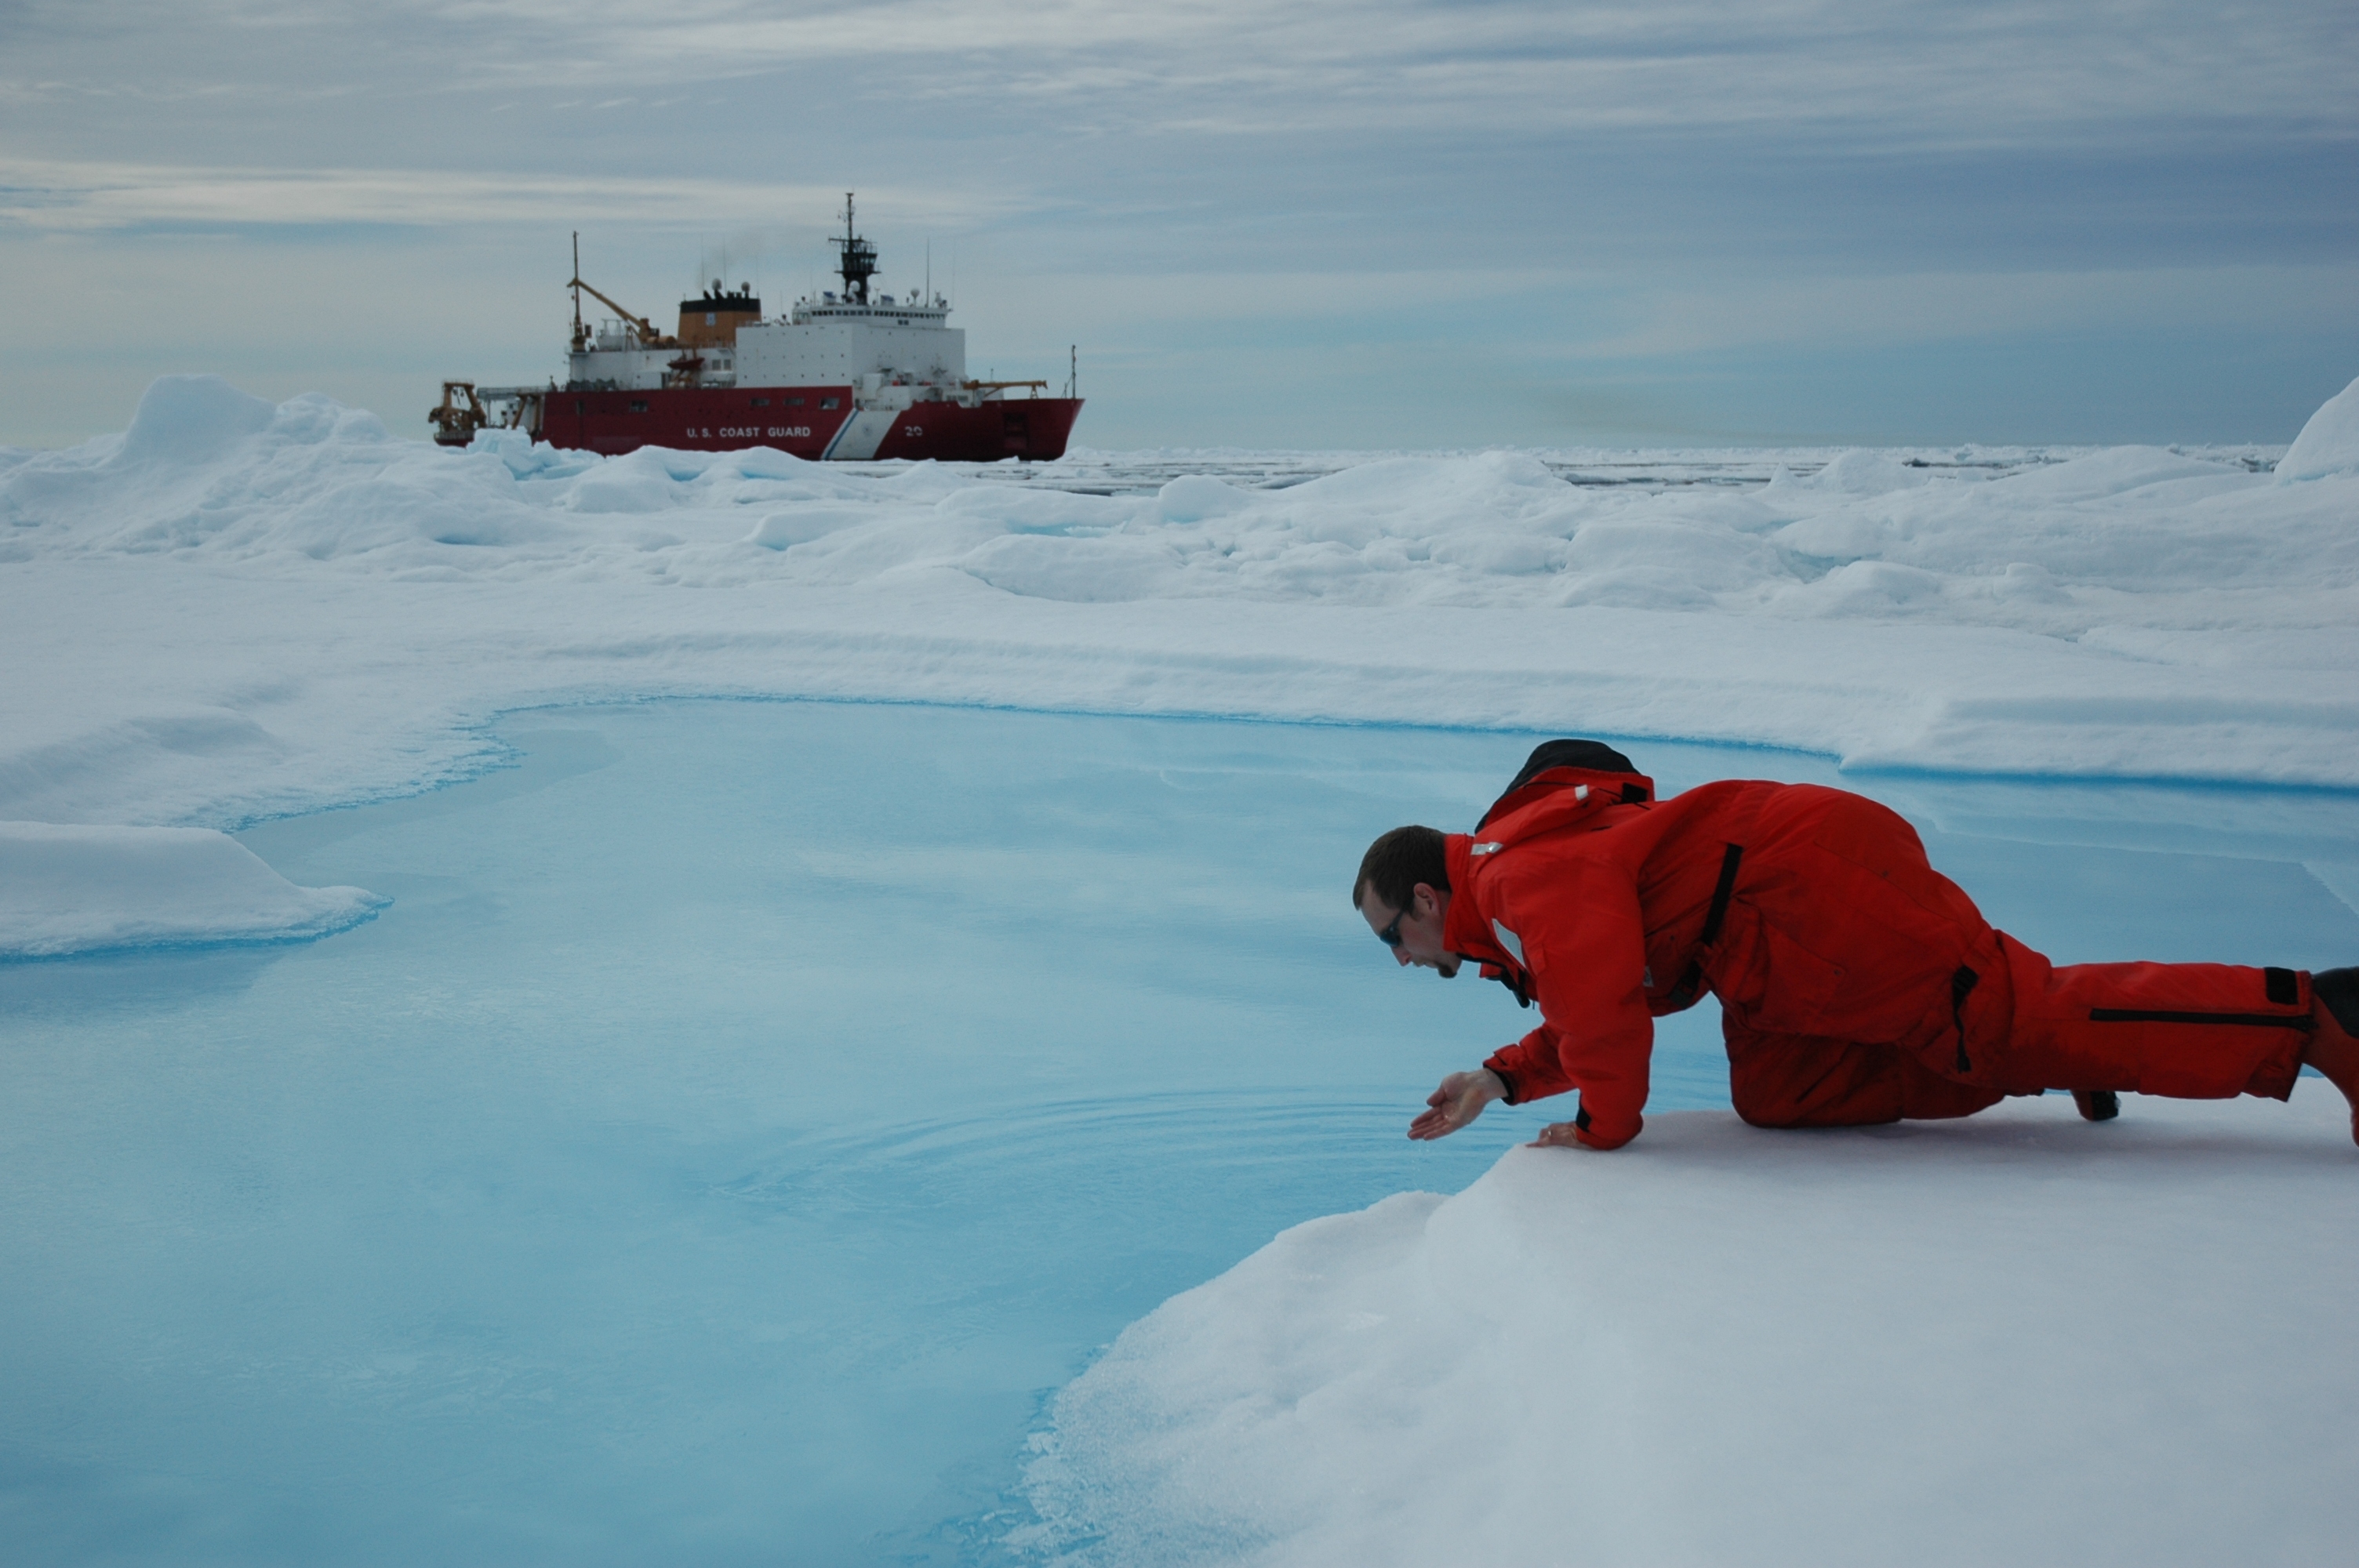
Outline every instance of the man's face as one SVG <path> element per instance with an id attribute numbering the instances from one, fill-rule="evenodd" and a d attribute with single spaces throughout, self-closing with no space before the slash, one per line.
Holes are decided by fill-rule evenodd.
<path id="1" fill-rule="evenodd" d="M 1391 948 L 1397 963 L 1434 968 L 1443 979 L 1454 977 L 1461 966 L 1461 959 L 1443 946 L 1442 933 L 1449 894 L 1421 882 L 1415 887 L 1408 908 L 1401 910 L 1389 909 L 1374 891 L 1366 892 L 1360 911 L 1372 930 L 1381 939 L 1397 919 L 1398 944 Z"/>

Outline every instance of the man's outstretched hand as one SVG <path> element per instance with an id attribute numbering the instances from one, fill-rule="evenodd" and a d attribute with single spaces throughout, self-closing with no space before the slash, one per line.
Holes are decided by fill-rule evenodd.
<path id="1" fill-rule="evenodd" d="M 1410 1123 L 1408 1136 L 1413 1140 L 1429 1141 L 1452 1133 L 1473 1121 L 1489 1102 L 1506 1098 L 1506 1087 L 1495 1074 L 1486 1068 L 1450 1074 L 1427 1101 L 1429 1108 Z"/>

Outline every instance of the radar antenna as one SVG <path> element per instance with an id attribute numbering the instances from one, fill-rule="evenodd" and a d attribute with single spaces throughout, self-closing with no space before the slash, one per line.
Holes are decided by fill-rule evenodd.
<path id="1" fill-rule="evenodd" d="M 842 249 L 839 271 L 844 284 L 846 298 L 854 303 L 868 304 L 868 281 L 877 271 L 875 249 L 872 243 L 857 236 L 853 227 L 853 193 L 848 191 L 843 217 L 846 226 L 845 236 L 831 241 Z"/>

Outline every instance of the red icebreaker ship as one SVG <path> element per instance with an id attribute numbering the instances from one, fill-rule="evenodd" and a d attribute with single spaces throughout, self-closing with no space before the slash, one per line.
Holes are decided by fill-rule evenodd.
<path id="1" fill-rule="evenodd" d="M 667 337 L 581 279 L 576 256 L 572 345 L 564 385 L 494 387 L 446 381 L 442 405 L 429 413 L 438 444 L 464 447 L 482 427 L 516 428 L 558 447 L 619 455 L 647 445 L 701 451 L 769 447 L 810 460 L 1049 460 L 1062 456 L 1082 400 L 1039 395 L 1048 383 L 968 380 L 963 330 L 948 327 L 945 298 L 872 293 L 876 249 L 855 232 L 849 193 L 840 246 L 842 289 L 799 300 L 783 318 L 766 319 L 749 287 L 727 293 L 718 279 L 703 297 L 681 302 L 678 334 Z M 582 320 L 584 292 L 618 313 L 593 330 Z"/>

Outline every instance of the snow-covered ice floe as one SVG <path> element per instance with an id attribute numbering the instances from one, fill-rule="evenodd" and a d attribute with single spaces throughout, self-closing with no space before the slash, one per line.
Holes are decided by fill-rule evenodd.
<path id="1" fill-rule="evenodd" d="M 56 825 L 0 821 L 0 957 L 39 957 L 139 946 L 305 940 L 332 934 L 370 918 L 389 902 L 361 888 L 305 888 L 287 881 L 235 839 L 213 829 Z"/>
<path id="2" fill-rule="evenodd" d="M 152 387 L 127 432 L 60 451 L 0 450 L 0 636 L 13 677 L 0 693 L 0 817 L 221 825 L 420 787 L 481 766 L 488 716 L 524 704 L 691 694 L 940 701 L 1101 711 L 1511 728 L 1721 740 L 1818 751 L 1854 767 L 2359 785 L 2359 432 L 2349 391 L 2321 411 L 2279 471 L 2155 448 L 2110 449 L 2007 474 L 1862 449 L 1756 486 L 1575 487 L 1529 452 L 1380 458 L 1277 491 L 1182 474 L 1156 494 L 1103 496 L 999 482 L 951 464 L 850 472 L 765 451 L 592 458 L 489 432 L 463 453 L 391 437 L 375 416 L 309 396 L 273 407 L 211 377 L 172 377 Z"/>
<path id="3" fill-rule="evenodd" d="M 2311 1083 L 2286 1108 L 2132 1099 L 2118 1123 L 2083 1124 L 2064 1098 L 2010 1101 L 1971 1120 L 1769 1136 L 1709 1111 L 1651 1117 L 1643 1139 L 1614 1156 L 1519 1148 L 1455 1197 L 1413 1193 L 1294 1227 L 1223 1275 L 1162 1305 L 1059 1396 L 1029 1469 L 1036 1523 L 1015 1542 L 1040 1558 L 1082 1564 L 1999 1563 L 2346 1562 L 2359 1367 L 2343 1352 L 2359 1289 L 2359 1198 L 2340 1096 Z"/>
<path id="4" fill-rule="evenodd" d="M 60 451 L 0 450 L 0 819 L 217 827 L 419 789 L 477 771 L 493 758 L 486 720 L 522 705 L 687 695 L 940 701 L 1110 712 L 1430 724 L 1719 740 L 1817 751 L 1859 767 L 2359 786 L 2359 388 L 2322 407 L 2273 475 L 2210 455 L 2125 447 L 2026 469 L 1855 449 L 1758 485 L 1613 489 L 1571 485 L 1530 452 L 1378 458 L 1275 491 L 1186 472 L 1151 494 L 1103 495 L 1001 482 L 952 464 L 850 472 L 765 450 L 594 458 L 489 431 L 459 454 L 390 435 L 375 416 L 310 395 L 273 406 L 211 376 L 158 380 L 125 432 Z"/>

